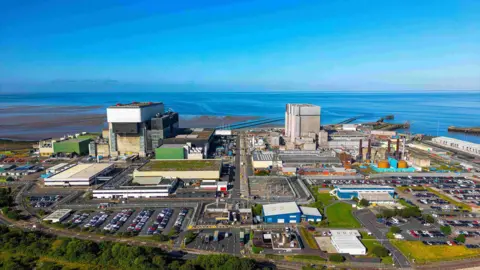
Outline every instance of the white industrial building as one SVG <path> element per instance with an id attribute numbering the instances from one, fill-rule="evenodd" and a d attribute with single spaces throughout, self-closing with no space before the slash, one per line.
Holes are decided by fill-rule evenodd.
<path id="1" fill-rule="evenodd" d="M 64 221 L 71 213 L 73 211 L 70 209 L 59 209 L 55 211 L 54 212 L 43 219 L 45 221 L 51 221 L 52 223 L 56 223 Z"/>
<path id="2" fill-rule="evenodd" d="M 365 192 L 358 192 L 358 198 L 359 200 L 364 199 L 368 200 L 370 203 L 375 204 L 393 204 L 395 203 L 395 199 L 389 193 L 381 192 L 375 192 L 371 193 Z"/>
<path id="3" fill-rule="evenodd" d="M 317 133 L 320 131 L 321 113 L 321 107 L 316 105 L 308 104 L 287 104 L 285 114 L 285 136 L 289 138 L 292 142 L 298 137 L 302 137 L 306 136 L 310 133 Z"/>
<path id="4" fill-rule="evenodd" d="M 331 234 L 332 234 L 331 238 L 331 242 L 338 252 L 339 253 L 347 253 L 351 255 L 366 255 L 366 248 L 358 238 L 362 235 L 356 230 L 330 230 Z"/>
<path id="5" fill-rule="evenodd" d="M 171 189 L 168 187 L 133 187 L 131 188 L 124 188 L 109 190 L 105 189 L 97 190 L 93 190 L 93 198 L 100 199 L 104 199 L 127 198 L 152 198 L 165 197 L 169 196 Z"/>
<path id="6" fill-rule="evenodd" d="M 452 138 L 444 137 L 437 137 L 432 139 L 432 142 L 439 145 L 457 150 L 471 154 L 480 157 L 480 144 L 473 143 L 465 141 Z"/>
<path id="7" fill-rule="evenodd" d="M 105 163 L 92 163 L 88 164 L 79 164 L 61 172 L 49 177 L 44 179 L 45 186 L 88 186 L 94 183 L 98 176 L 102 176 L 110 172 L 114 168 L 113 164 Z"/>
<path id="8" fill-rule="evenodd" d="M 133 102 L 128 104 L 117 104 L 107 108 L 107 119 L 109 131 L 109 138 L 110 154 L 113 156 L 137 154 L 143 157 L 148 153 L 152 152 L 161 145 L 161 140 L 174 136 L 178 127 L 179 116 L 177 112 L 165 111 L 163 103 L 151 102 Z"/>
<path id="9" fill-rule="evenodd" d="M 65 167 L 69 164 L 67 163 L 60 163 L 56 165 L 51 167 L 46 170 L 48 172 L 46 173 L 55 174 L 65 169 Z"/>

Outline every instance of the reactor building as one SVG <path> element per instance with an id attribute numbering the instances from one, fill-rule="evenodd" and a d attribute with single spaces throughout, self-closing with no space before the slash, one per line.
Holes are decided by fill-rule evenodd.
<path id="1" fill-rule="evenodd" d="M 297 138 L 309 136 L 309 134 L 316 134 L 320 131 L 321 111 L 321 107 L 316 105 L 308 104 L 287 104 L 285 114 L 285 136 L 289 138 L 292 142 Z"/>
<path id="2" fill-rule="evenodd" d="M 109 133 L 109 139 L 110 155 L 113 157 L 121 155 L 126 155 L 137 154 L 143 157 L 148 153 L 152 153 L 158 147 L 162 144 L 162 140 L 174 136 L 178 127 L 179 118 L 178 113 L 169 111 L 165 112 L 164 103 L 148 102 L 133 102 L 128 104 L 117 104 L 107 108 L 107 118 Z"/>

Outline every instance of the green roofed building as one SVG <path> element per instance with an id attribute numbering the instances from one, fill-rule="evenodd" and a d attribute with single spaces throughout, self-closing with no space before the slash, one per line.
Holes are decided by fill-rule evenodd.
<path id="1" fill-rule="evenodd" d="M 81 139 L 77 138 L 78 139 L 71 139 L 63 141 L 58 141 L 53 143 L 53 149 L 55 154 L 62 153 L 76 153 L 80 155 L 87 155 L 89 152 L 89 144 L 91 140 L 92 139 L 86 138 Z"/>
<path id="2" fill-rule="evenodd" d="M 160 160 L 164 160 L 177 159 L 175 160 L 181 159 L 185 159 L 185 154 L 186 150 L 182 144 L 173 144 L 169 145 L 163 145 L 160 147 L 155 149 L 155 159 Z"/>

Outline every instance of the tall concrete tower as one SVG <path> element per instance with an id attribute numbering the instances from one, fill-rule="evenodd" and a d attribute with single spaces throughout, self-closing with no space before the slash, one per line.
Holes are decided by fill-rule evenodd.
<path id="1" fill-rule="evenodd" d="M 321 112 L 321 107 L 316 105 L 308 104 L 287 104 L 285 114 L 285 135 L 293 141 L 297 137 L 302 137 L 308 135 L 309 133 L 313 133 L 317 134 L 320 130 Z"/>

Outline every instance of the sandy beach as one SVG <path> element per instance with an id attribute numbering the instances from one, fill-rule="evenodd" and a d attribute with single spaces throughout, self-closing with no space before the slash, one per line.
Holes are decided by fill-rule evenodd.
<path id="1" fill-rule="evenodd" d="M 80 132 L 98 132 L 107 127 L 106 122 L 106 114 L 97 112 L 104 108 L 97 106 L 23 106 L 13 107 L 0 108 L 0 138 L 18 140 L 36 140 L 53 137 L 58 137 L 67 134 L 72 134 Z M 203 127 L 210 128 L 242 121 L 257 119 L 259 117 L 237 116 L 184 116 L 180 115 L 179 127 Z"/>

